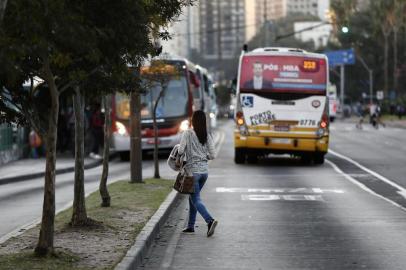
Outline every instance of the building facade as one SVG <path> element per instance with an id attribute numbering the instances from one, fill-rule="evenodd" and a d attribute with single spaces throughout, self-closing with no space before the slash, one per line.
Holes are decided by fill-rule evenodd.
<path id="1" fill-rule="evenodd" d="M 260 26 L 264 23 L 264 21 L 276 20 L 285 17 L 287 13 L 287 0 L 255 0 L 255 10 L 256 24 Z"/>
<path id="2" fill-rule="evenodd" d="M 330 0 L 255 0 L 255 11 L 256 23 L 261 26 L 265 20 L 276 20 L 286 16 L 287 14 L 292 13 L 299 13 L 316 16 L 321 20 L 325 20 L 325 15 L 329 8 L 330 4 Z"/>
<path id="3" fill-rule="evenodd" d="M 286 5 L 287 13 L 299 13 L 316 16 L 320 18 L 318 19 L 324 20 L 325 18 L 326 13 L 328 10 L 330 5 L 330 1 L 328 0 L 286 0 Z"/>
<path id="4" fill-rule="evenodd" d="M 161 44 L 163 47 L 163 52 L 172 55 L 186 58 L 190 58 L 193 50 L 198 52 L 200 44 L 198 39 L 199 31 L 199 7 L 197 3 L 193 6 L 185 7 L 180 16 L 172 23 L 168 26 L 167 31 L 171 34 L 172 38 L 166 41 L 162 41 Z"/>
<path id="5" fill-rule="evenodd" d="M 295 38 L 300 40 L 304 42 L 312 41 L 314 43 L 315 49 L 326 46 L 327 44 L 333 28 L 331 24 L 324 24 L 320 21 L 316 21 L 314 22 L 295 22 L 294 24 Z M 312 30 L 300 32 L 305 29 L 310 29 Z"/>
<path id="6" fill-rule="evenodd" d="M 208 59 L 229 59 L 234 58 L 236 53 L 241 49 L 242 45 L 245 41 L 245 31 L 246 27 L 245 16 L 245 0 L 208 0 L 200 2 L 199 14 L 200 40 L 200 51 L 203 58 Z"/>

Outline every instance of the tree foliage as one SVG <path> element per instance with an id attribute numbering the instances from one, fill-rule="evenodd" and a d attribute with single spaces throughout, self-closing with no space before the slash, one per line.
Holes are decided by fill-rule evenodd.
<path id="1" fill-rule="evenodd" d="M 59 97 L 63 92 L 73 88 L 81 87 L 88 96 L 115 91 L 120 85 L 125 85 L 122 90 L 130 92 L 134 89 L 129 82 L 128 65 L 139 66 L 144 57 L 155 52 L 154 40 L 149 37 L 153 35 L 159 38 L 168 38 L 168 34 L 159 32 L 158 27 L 172 20 L 174 16 L 178 15 L 183 5 L 188 4 L 188 0 L 123 0 L 111 1 L 105 0 L 73 1 L 61 0 L 34 0 L 30 1 L 17 0 L 9 1 L 0 30 L 0 113 L 1 121 L 11 122 L 16 120 L 29 122 L 45 139 L 47 151 L 47 160 L 45 182 L 44 209 L 39 241 L 36 252 L 43 255 L 53 251 L 53 220 L 55 212 L 55 171 L 56 131 L 58 119 Z M 107 83 L 108 87 L 103 87 L 98 83 L 94 83 L 94 76 Z M 43 87 L 35 87 L 34 79 L 43 80 Z M 28 82 L 27 87 L 23 88 L 24 82 Z M 82 88 L 87 84 L 88 88 Z"/>
<path id="2" fill-rule="evenodd" d="M 374 72 L 374 91 L 388 89 L 386 97 L 396 90 L 398 98 L 406 94 L 406 47 L 406 34 L 405 21 L 406 19 L 405 0 L 394 0 L 392 1 L 380 0 L 369 1 L 369 5 L 364 9 L 361 10 L 357 9 L 357 1 L 337 0 L 331 1 L 331 6 L 334 12 L 334 18 L 333 22 L 335 27 L 338 43 L 330 43 L 327 49 L 350 48 L 354 48 L 358 56 L 363 58 L 368 65 Z M 358 60 L 354 66 L 347 66 L 346 86 L 348 97 L 354 101 L 361 100 L 362 93 L 369 93 L 369 88 L 368 73 Z M 340 30 L 342 26 L 346 26 L 350 29 L 348 33 L 342 33 Z M 399 38 L 394 39 L 394 29 L 397 31 Z M 338 77 L 333 76 L 332 81 L 338 80 Z M 396 78 L 397 89 L 395 89 L 395 74 Z"/>

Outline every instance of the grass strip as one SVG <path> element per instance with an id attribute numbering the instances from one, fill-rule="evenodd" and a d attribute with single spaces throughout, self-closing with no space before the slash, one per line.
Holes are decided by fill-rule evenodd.
<path id="1" fill-rule="evenodd" d="M 114 269 L 115 265 L 120 262 L 128 250 L 134 244 L 135 239 L 146 223 L 156 211 L 172 189 L 173 181 L 162 179 L 146 179 L 144 183 L 130 183 L 126 181 L 120 181 L 110 184 L 108 188 L 111 198 L 111 207 L 100 207 L 101 200 L 98 190 L 86 198 L 86 205 L 88 217 L 96 221 L 93 225 L 85 227 L 73 227 L 69 225 L 72 212 L 72 207 L 56 215 L 54 238 L 55 254 L 42 258 L 34 257 L 33 250 L 38 238 L 39 226 L 26 231 L 21 235 L 8 240 L 0 246 L 0 269 L 60 269 L 64 270 L 73 269 Z"/>

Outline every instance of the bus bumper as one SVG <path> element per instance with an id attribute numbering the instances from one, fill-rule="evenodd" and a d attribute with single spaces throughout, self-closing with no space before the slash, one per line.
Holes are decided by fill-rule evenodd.
<path id="1" fill-rule="evenodd" d="M 326 153 L 328 150 L 328 136 L 317 138 L 284 138 L 274 137 L 252 136 L 242 136 L 239 132 L 234 134 L 235 148 L 245 149 L 249 152 L 251 148 L 254 151 L 263 152 L 264 154 L 268 153 L 285 154 L 292 154 L 304 152 L 319 152 Z"/>
<path id="2" fill-rule="evenodd" d="M 113 149 L 118 152 L 130 151 L 130 138 L 129 136 L 125 136 L 114 133 L 113 132 L 112 139 Z M 158 138 L 158 143 L 160 151 L 161 150 L 168 149 L 172 149 L 176 144 L 180 143 L 181 135 L 181 133 L 178 133 L 178 134 L 170 136 L 162 137 Z M 142 138 L 141 147 L 142 145 L 142 150 L 153 150 L 154 148 L 155 142 L 154 144 L 154 139 L 153 137 L 151 138 Z"/>

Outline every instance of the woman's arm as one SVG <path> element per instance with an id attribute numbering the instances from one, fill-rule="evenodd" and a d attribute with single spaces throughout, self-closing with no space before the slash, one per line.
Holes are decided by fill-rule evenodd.
<path id="1" fill-rule="evenodd" d="M 183 155 L 185 151 L 187 143 L 188 137 L 188 135 L 189 131 L 187 130 L 183 132 L 182 137 L 180 143 L 180 145 L 178 149 L 178 153 L 181 155 Z"/>
<path id="2" fill-rule="evenodd" d="M 208 154 L 208 159 L 211 160 L 215 159 L 216 155 L 214 146 L 214 142 L 212 136 L 208 134 L 207 144 Z"/>

